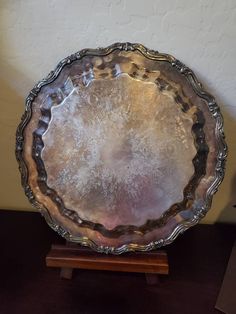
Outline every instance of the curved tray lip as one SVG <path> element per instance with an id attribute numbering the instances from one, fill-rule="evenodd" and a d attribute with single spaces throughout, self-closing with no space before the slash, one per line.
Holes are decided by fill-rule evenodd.
<path id="1" fill-rule="evenodd" d="M 174 241 L 176 237 L 187 229 L 196 224 L 204 217 L 210 208 L 213 196 L 216 192 L 224 177 L 225 171 L 225 165 L 227 154 L 227 148 L 223 128 L 223 118 L 219 108 L 213 96 L 204 90 L 203 86 L 198 80 L 194 72 L 174 57 L 168 54 L 160 53 L 154 50 L 151 50 L 140 44 L 126 42 L 124 43 L 115 43 L 105 48 L 91 49 L 84 49 L 71 55 L 60 61 L 55 70 L 50 72 L 48 76 L 37 83 L 31 91 L 26 99 L 25 106 L 25 111 L 16 132 L 16 158 L 18 162 L 21 175 L 21 183 L 30 202 L 44 217 L 49 226 L 60 235 L 69 241 L 75 242 L 85 246 L 88 246 L 97 252 L 106 253 L 119 254 L 130 251 L 148 251 L 168 244 Z M 215 133 L 218 149 L 214 180 L 206 193 L 205 201 L 201 208 L 195 211 L 192 219 L 178 224 L 167 238 L 163 238 L 145 245 L 141 245 L 134 243 L 125 244 L 119 247 L 102 246 L 97 244 L 86 237 L 75 237 L 62 227 L 55 222 L 46 208 L 36 200 L 35 196 L 28 183 L 28 169 L 24 160 L 23 154 L 24 142 L 24 131 L 31 118 L 32 112 L 32 105 L 35 99 L 38 95 L 42 87 L 54 81 L 65 66 L 83 58 L 85 56 L 104 56 L 109 54 L 116 50 L 125 51 L 137 51 L 147 58 L 156 61 L 165 61 L 169 63 L 180 73 L 185 76 L 196 94 L 205 101 L 216 123 Z"/>

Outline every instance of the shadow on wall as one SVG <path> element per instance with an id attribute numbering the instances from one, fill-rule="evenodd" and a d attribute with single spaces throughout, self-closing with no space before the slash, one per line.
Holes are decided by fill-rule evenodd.
<path id="1" fill-rule="evenodd" d="M 222 209 L 218 218 L 218 221 L 222 222 L 231 223 L 236 223 L 236 192 L 236 173 L 235 173 L 233 178 L 232 181 L 230 194 L 229 201 L 223 209 Z"/>
<path id="2" fill-rule="evenodd" d="M 20 177 L 18 169 L 18 165 L 15 158 L 15 136 L 16 128 L 20 121 L 21 116 L 24 110 L 24 97 L 18 93 L 19 88 L 18 87 L 27 82 L 27 78 L 9 65 L 0 54 L 0 66 L 1 70 L 0 75 L 0 112 L 1 110 L 0 119 L 0 143 L 1 151 L 0 174 L 1 172 L 0 181 L 0 208 L 7 209 L 13 209 L 32 210 L 31 206 L 28 202 L 21 187 Z M 28 84 L 32 86 L 32 83 Z"/>
<path id="3" fill-rule="evenodd" d="M 224 126 L 228 148 L 228 155 L 226 165 L 226 171 L 225 178 L 222 185 L 222 190 L 220 187 L 219 192 L 216 196 L 215 202 L 220 204 L 220 212 L 217 220 L 221 222 L 232 223 L 236 223 L 236 209 L 234 206 L 236 203 L 236 144 L 235 135 L 236 123 L 234 115 L 230 115 L 230 112 L 226 111 L 227 107 L 220 106 L 222 107 L 222 111 L 224 118 Z M 225 200 L 222 203 L 221 199 Z"/>
<path id="4" fill-rule="evenodd" d="M 224 119 L 224 126 L 228 148 L 228 156 L 226 164 L 226 171 L 225 178 L 218 192 L 215 197 L 214 203 L 221 205 L 221 209 L 217 219 L 217 221 L 229 223 L 236 223 L 236 163 L 236 143 L 235 136 L 236 122 L 233 116 L 226 111 L 227 107 L 225 109 L 221 104 L 221 109 Z"/>

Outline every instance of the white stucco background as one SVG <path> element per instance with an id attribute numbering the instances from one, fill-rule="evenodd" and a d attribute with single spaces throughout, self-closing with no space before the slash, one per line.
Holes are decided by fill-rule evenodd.
<path id="1" fill-rule="evenodd" d="M 235 138 L 236 130 L 236 78 L 236 0 L 144 0 L 48 0 L 0 0 L 0 157 L 0 208 L 30 210 L 32 209 L 25 197 L 20 185 L 20 179 L 14 154 L 15 136 L 15 130 L 24 109 L 24 100 L 27 94 L 36 82 L 48 74 L 62 58 L 83 48 L 106 46 L 117 41 L 139 42 L 153 49 L 172 54 L 193 69 L 203 84 L 216 98 L 221 107 L 225 120 L 225 129 L 230 152 L 227 165 L 226 177 L 219 191 L 215 197 L 212 208 L 204 221 L 209 222 L 221 221 L 236 222 L 236 210 L 232 206 L 236 201 L 236 158 L 236 142 Z"/>

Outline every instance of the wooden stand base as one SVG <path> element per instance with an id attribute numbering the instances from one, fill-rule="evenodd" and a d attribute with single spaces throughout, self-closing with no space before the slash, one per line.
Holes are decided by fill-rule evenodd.
<path id="1" fill-rule="evenodd" d="M 46 265 L 49 267 L 56 267 L 61 268 L 61 278 L 70 279 L 72 278 L 73 269 L 79 268 L 80 269 L 103 270 L 126 272 L 137 272 L 146 274 L 146 279 L 148 284 L 158 284 L 158 274 L 163 274 L 167 275 L 169 271 L 169 267 L 167 255 L 165 251 L 138 252 L 124 254 L 116 256 L 97 253 L 89 249 L 73 244 L 68 244 L 66 245 L 52 245 L 52 247 L 46 258 Z"/>

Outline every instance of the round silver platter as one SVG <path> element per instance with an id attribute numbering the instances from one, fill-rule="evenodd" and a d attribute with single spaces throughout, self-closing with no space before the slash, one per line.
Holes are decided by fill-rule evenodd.
<path id="1" fill-rule="evenodd" d="M 17 131 L 16 154 L 20 168 L 24 190 L 29 200 L 43 215 L 51 227 L 68 240 L 90 247 L 96 251 L 117 254 L 133 250 L 146 251 L 171 243 L 180 232 L 199 222 L 210 208 L 212 197 L 224 177 L 224 167 L 227 150 L 224 138 L 221 113 L 213 97 L 205 91 L 192 71 L 172 56 L 150 50 L 139 44 L 117 43 L 106 48 L 92 49 L 85 49 L 62 60 L 54 70 L 34 87 L 27 98 L 25 111 Z"/>

